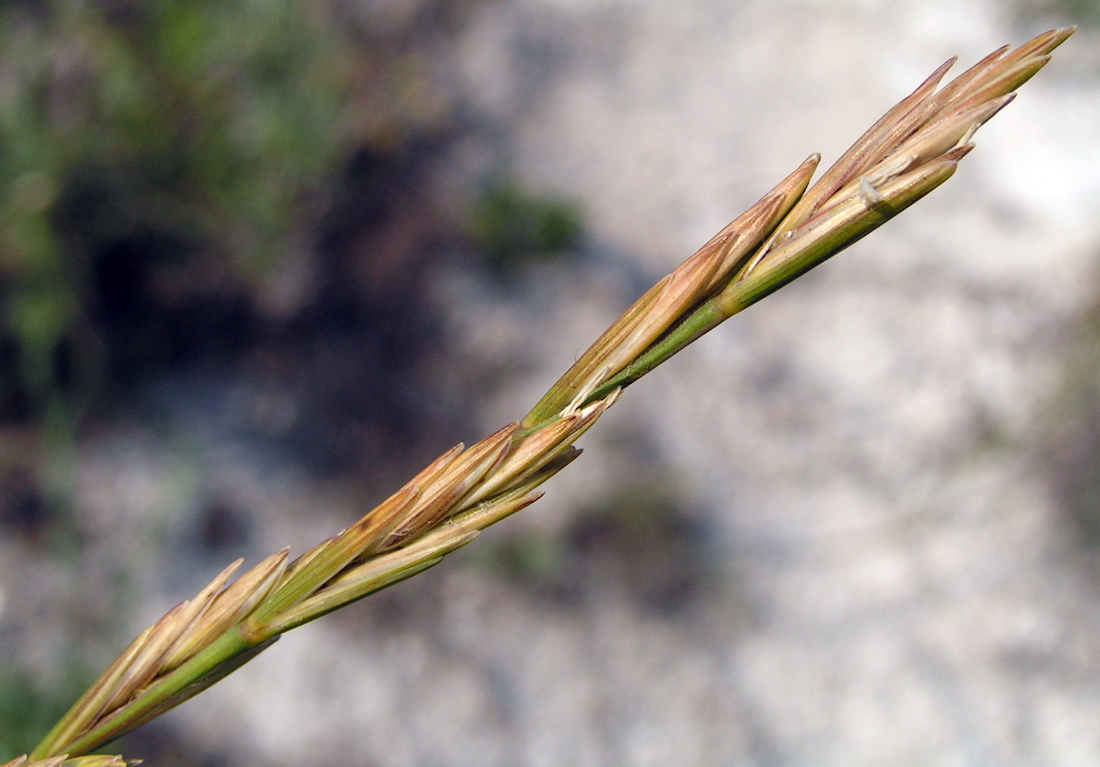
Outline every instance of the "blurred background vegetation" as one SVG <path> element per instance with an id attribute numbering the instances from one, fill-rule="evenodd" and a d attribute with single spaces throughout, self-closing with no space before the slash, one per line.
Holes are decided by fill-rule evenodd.
<path id="1" fill-rule="evenodd" d="M 84 425 L 111 411 L 125 410 L 144 383 L 167 372 L 205 367 L 291 392 L 291 398 L 258 398 L 251 424 L 260 435 L 296 441 L 311 469 L 401 471 L 437 448 L 462 414 L 430 414 L 416 380 L 425 354 L 439 353 L 432 314 L 423 297 L 423 273 L 442 248 L 459 243 L 504 276 L 529 252 L 563 251 L 580 237 L 579 211 L 565 202 L 532 196 L 507 181 L 494 181 L 455 214 L 442 212 L 425 183 L 426 172 L 462 129 L 463 109 L 447 86 L 446 53 L 472 2 L 440 0 L 385 4 L 315 0 L 19 0 L 0 4 L 0 531 L 69 556 L 81 546 L 79 528 L 66 518 L 72 484 L 66 457 Z M 69 704 L 86 673 L 44 684 L 16 666 L 0 682 L 0 761 L 26 749 Z M 211 547 L 222 547 L 239 517 L 215 499 L 204 524 Z M 0 668 L 14 660 L 0 652 Z"/>
<path id="2" fill-rule="evenodd" d="M 1096 0 L 1023 0 L 1021 6 L 1027 15 L 1040 15 L 1053 14 L 1065 19 L 1068 23 L 1091 26 L 1100 23 L 1100 3 Z"/>
<path id="3" fill-rule="evenodd" d="M 0 403 L 5 420 L 39 418 L 56 407 L 72 418 L 113 380 L 210 348 L 250 317 L 288 314 L 302 307 L 285 275 L 310 244 L 323 215 L 331 209 L 335 181 L 356 151 L 401 150 L 413 132 L 432 129 L 441 119 L 441 104 L 431 96 L 415 50 L 394 51 L 402 43 L 372 38 L 370 25 L 336 2 L 226 2 L 51 2 L 7 3 L 0 12 L 0 275 L 3 298 L 2 358 L 5 373 Z M 430 9 L 439 16 L 423 23 L 445 23 L 442 7 Z"/>
<path id="4" fill-rule="evenodd" d="M 447 88 L 444 60 L 448 43 L 470 3 L 454 0 L 398 4 L 310 1 L 153 2 L 56 0 L 6 3 L 0 10 L 0 405 L 0 424 L 47 424 L 62 434 L 150 373 L 186 363 L 238 361 L 262 349 L 275 366 L 313 339 L 361 346 L 370 362 L 349 370 L 347 356 L 318 372 L 297 360 L 298 388 L 326 411 L 298 421 L 331 425 L 358 413 L 397 437 L 414 431 L 415 409 L 392 392 L 431 336 L 431 318 L 420 297 L 420 276 L 437 243 L 459 240 L 477 245 L 501 274 L 527 253 L 565 250 L 580 235 L 579 212 L 568 203 L 531 197 L 508 181 L 487 183 L 483 198 L 448 218 L 423 188 L 425 171 L 460 130 L 463 109 Z M 321 462 L 340 464 L 348 446 L 333 444 Z M 315 446 L 332 435 L 311 434 Z"/>

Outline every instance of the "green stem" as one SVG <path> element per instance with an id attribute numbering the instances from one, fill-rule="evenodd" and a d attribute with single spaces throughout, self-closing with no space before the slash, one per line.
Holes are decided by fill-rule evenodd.
<path id="1" fill-rule="evenodd" d="M 651 346 L 632 363 L 595 390 L 589 398 L 588 403 L 605 397 L 617 387 L 625 388 L 670 358 L 678 352 L 726 320 L 730 315 L 724 313 L 718 300 L 719 296 L 715 296 L 702 304 L 687 317 Z"/>

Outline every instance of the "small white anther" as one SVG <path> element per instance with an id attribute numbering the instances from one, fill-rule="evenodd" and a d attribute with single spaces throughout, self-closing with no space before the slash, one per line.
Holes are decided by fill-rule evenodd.
<path id="1" fill-rule="evenodd" d="M 569 405 L 561 411 L 560 416 L 564 418 L 573 415 L 588 398 L 611 373 L 611 366 L 604 366 L 581 387 Z"/>
<path id="2" fill-rule="evenodd" d="M 861 177 L 858 187 L 858 191 L 865 204 L 869 207 L 883 202 L 884 198 L 881 194 L 868 179 L 867 177 Z"/>

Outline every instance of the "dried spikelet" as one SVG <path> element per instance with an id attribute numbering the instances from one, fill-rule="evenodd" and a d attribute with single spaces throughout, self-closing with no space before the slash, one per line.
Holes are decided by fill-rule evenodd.
<path id="1" fill-rule="evenodd" d="M 804 222 L 776 247 L 765 254 L 754 274 L 757 283 L 770 291 L 819 264 L 836 252 L 838 243 L 851 244 L 947 180 L 955 171 L 959 157 L 969 150 L 969 146 L 960 148 L 921 167 L 886 183 L 875 189 L 878 200 L 869 199 L 856 188 L 851 195 Z M 730 291 L 731 311 L 739 310 L 745 298 Z M 751 300 L 757 300 L 761 296 L 750 295 Z"/>
<path id="2" fill-rule="evenodd" d="M 480 531 L 533 504 L 543 496 L 542 491 L 532 492 L 525 491 L 518 493 L 510 493 L 504 498 L 480 505 L 469 511 L 457 516 L 450 522 L 456 529 L 466 531 Z M 572 461 L 580 451 L 570 447 L 571 452 L 568 459 L 557 463 L 557 471 Z"/>
<path id="3" fill-rule="evenodd" d="M 379 575 L 392 570 L 400 570 L 440 556 L 468 543 L 479 530 L 531 504 L 542 495 L 538 494 L 496 503 L 485 504 L 474 511 L 448 521 L 436 529 L 404 547 L 351 570 L 335 579 L 325 591 L 325 596 L 331 596 L 341 591 L 367 583 Z"/>
<path id="4" fill-rule="evenodd" d="M 618 347 L 657 300 L 671 279 L 670 274 L 659 281 L 630 307 L 623 315 L 594 342 L 556 383 L 521 422 L 525 429 L 533 428 L 550 417 L 563 411 L 563 406 L 575 400 L 585 381 L 589 381 L 595 371 L 599 370 L 602 361 Z M 566 414 L 570 408 L 565 407 Z"/>
<path id="5" fill-rule="evenodd" d="M 226 568 L 194 598 L 187 603 L 186 611 L 180 618 L 181 630 L 175 642 L 166 652 L 159 673 L 165 673 L 173 669 L 186 660 L 185 649 L 188 637 L 199 623 L 216 598 L 221 593 L 229 579 L 243 563 L 243 559 L 238 559 Z"/>
<path id="6" fill-rule="evenodd" d="M 416 487 L 423 488 L 432 484 L 452 465 L 465 450 L 465 444 L 460 442 L 445 453 L 436 459 L 407 483 L 406 487 Z"/>
<path id="7" fill-rule="evenodd" d="M 818 168 L 821 158 L 820 153 L 815 153 L 810 156 L 750 210 L 757 209 L 761 211 L 765 230 L 772 230 L 788 215 L 805 193 L 814 173 Z M 721 287 L 728 279 L 732 272 L 744 262 L 755 246 L 751 244 L 753 239 L 764 239 L 755 237 L 744 237 L 739 248 L 731 251 L 718 271 L 719 279 L 712 280 L 711 284 L 707 285 L 705 292 L 709 293 Z M 778 208 L 771 212 L 769 202 L 773 199 L 779 199 Z M 728 230 L 738 224 L 736 220 L 723 231 Z"/>
<path id="8" fill-rule="evenodd" d="M 284 609 L 306 598 L 380 539 L 389 533 L 400 514 L 412 506 L 419 496 L 419 490 L 414 487 L 404 487 L 349 528 L 313 552 L 306 563 L 296 568 L 292 576 L 284 579 L 272 596 L 258 609 L 250 622 L 251 626 L 258 626 Z"/>
<path id="9" fill-rule="evenodd" d="M 268 624 L 252 630 L 254 638 L 261 639 L 277 635 L 318 618 L 438 563 L 445 554 L 473 540 L 477 533 L 472 532 L 464 536 L 456 536 L 431 547 L 422 546 L 423 537 L 404 547 L 372 558 L 347 570 L 309 598 L 283 612 Z"/>
<path id="10" fill-rule="evenodd" d="M 363 519 L 374 516 L 384 518 L 391 517 L 380 529 L 385 530 L 386 526 L 399 524 L 402 505 L 392 502 L 406 494 L 412 492 L 414 496 L 419 494 L 419 489 L 435 480 L 465 450 L 464 443 L 459 443 L 433 461 L 389 499 L 370 511 Z M 288 567 L 282 583 L 286 583 L 323 551 L 340 537 L 338 533 L 313 547 L 293 561 Z M 364 558 L 370 551 L 360 552 L 357 558 Z"/>
<path id="11" fill-rule="evenodd" d="M 24 755 L 0 766 L 1 767 L 127 767 L 127 765 L 137 765 L 142 762 L 138 760 L 128 761 L 117 755 L 92 755 L 69 759 L 65 754 L 38 761 L 28 761 L 28 757 Z"/>
<path id="12" fill-rule="evenodd" d="M 604 398 L 548 426 L 547 430 L 564 421 L 569 425 L 560 436 L 553 434 L 541 444 L 533 445 L 523 461 L 518 461 L 508 468 L 508 472 L 500 477 L 494 476 L 486 481 L 486 492 L 478 492 L 463 500 L 463 507 L 467 508 L 486 499 L 514 494 L 517 489 L 522 487 L 526 492 L 536 487 L 570 462 L 575 455 L 548 474 L 542 474 L 544 468 L 553 463 L 565 452 L 575 450 L 572 446 L 618 398 L 622 390 L 616 389 Z M 539 474 L 542 478 L 532 485 L 531 478 Z"/>
<path id="13" fill-rule="evenodd" d="M 525 429 L 530 429 L 556 414 L 567 415 L 581 405 L 600 385 L 627 365 L 643 350 L 683 315 L 684 311 L 707 294 L 716 290 L 787 214 L 804 192 L 821 158 L 815 153 L 747 211 L 724 228 L 671 274 L 663 278 L 640 298 L 587 349 L 521 422 Z"/>
<path id="14" fill-rule="evenodd" d="M 818 207 L 810 218 L 815 218 L 859 194 L 875 203 L 880 203 L 884 201 L 878 188 L 885 183 L 899 177 L 906 171 L 918 168 L 958 147 L 967 145 L 970 139 L 980 126 L 990 119 L 1015 98 L 1015 94 L 1009 94 L 969 109 L 948 112 L 927 123 L 886 156 L 865 175 L 851 181 Z"/>
<path id="15" fill-rule="evenodd" d="M 280 588 L 285 583 L 310 562 L 328 546 L 337 539 L 338 533 L 323 540 L 309 549 L 287 565 L 280 583 L 276 584 L 276 589 Z"/>
<path id="16" fill-rule="evenodd" d="M 284 571 L 289 549 L 285 549 L 262 561 L 251 570 L 240 577 L 217 597 L 200 622 L 193 626 L 185 640 L 177 649 L 172 661 L 177 666 L 192 658 L 232 627 L 244 620 L 269 593 Z"/>
<path id="17" fill-rule="evenodd" d="M 102 710 L 106 712 L 112 711 L 129 699 L 133 692 L 150 680 L 160 669 L 165 655 L 186 627 L 179 618 L 185 617 L 186 603 L 181 603 L 160 619 L 154 626 L 139 652 L 119 681 L 115 690 Z"/>
<path id="18" fill-rule="evenodd" d="M 178 666 L 197 653 L 229 627 L 236 624 L 266 595 L 272 584 L 278 577 L 285 562 L 287 551 L 283 550 L 244 575 L 229 589 L 219 592 L 240 562 L 235 562 L 225 570 L 194 599 L 180 604 L 143 633 L 132 646 L 134 650 L 126 664 L 113 670 L 109 685 L 105 684 L 102 704 L 94 708 L 89 706 L 81 724 L 65 735 L 64 740 L 68 740 L 86 730 L 91 723 L 116 709 L 129 700 L 134 693 L 156 676 Z"/>
<path id="19" fill-rule="evenodd" d="M 936 92 L 936 87 L 955 60 L 951 59 L 939 68 L 909 96 L 886 114 L 813 185 L 780 226 L 773 237 L 751 260 L 740 276 L 744 280 L 766 259 L 774 264 L 785 260 L 771 254 L 780 247 L 786 248 L 789 262 L 791 249 L 786 246 L 796 230 L 807 231 L 802 225 L 817 218 L 817 231 L 841 229 L 845 215 L 837 215 L 828 226 L 821 225 L 818 216 L 851 201 L 857 195 L 873 204 L 883 204 L 882 184 L 945 156 L 957 148 L 966 145 L 977 129 L 1013 99 L 1012 91 L 1040 70 L 1049 60 L 1048 53 L 1072 34 L 1072 29 L 1050 31 L 1008 53 L 1008 46 L 991 53 Z M 925 176 L 939 176 L 946 168 L 938 166 Z M 926 187 L 923 183 L 910 184 L 910 189 Z M 906 195 L 894 194 L 895 203 Z M 835 250 L 851 243 L 843 240 Z M 811 259 L 815 264 L 825 259 Z"/>
<path id="20" fill-rule="evenodd" d="M 968 109 L 952 110 L 927 123 L 887 156 L 875 169 L 889 166 L 892 158 L 903 157 L 908 161 L 907 168 L 921 165 L 941 156 L 955 147 L 968 142 L 977 130 L 1015 98 L 1015 93 L 1009 93 Z M 880 172 L 877 181 L 884 181 L 896 173 Z"/>
<path id="21" fill-rule="evenodd" d="M 899 141 L 919 124 L 922 118 L 920 106 L 936 88 L 957 58 L 953 57 L 939 67 L 912 93 L 890 110 L 865 132 L 822 176 L 797 203 L 777 229 L 772 241 L 780 238 L 808 216 L 811 212 L 845 185 L 854 176 L 871 167 L 878 159 L 877 152 L 882 143 L 897 135 Z M 745 271 L 750 271 L 753 264 Z"/>
<path id="22" fill-rule="evenodd" d="M 936 106 L 972 99 L 974 95 L 987 91 L 991 84 L 1000 81 L 1000 87 L 1006 90 L 988 97 L 992 98 L 1017 88 L 1046 64 L 1049 54 L 1073 33 L 1073 27 L 1052 30 L 1036 37 L 1010 52 L 1007 46 L 988 56 L 943 89 L 942 95 L 937 93 Z M 1004 73 L 1010 73 L 1007 78 Z"/>
<path id="23" fill-rule="evenodd" d="M 519 429 L 519 424 L 512 423 L 471 447 L 439 474 L 433 482 L 422 490 L 420 501 L 408 511 L 395 533 L 380 547 L 378 551 L 389 551 L 437 523 L 453 508 L 454 504 L 504 459 L 511 447 L 513 440 Z"/>
<path id="24" fill-rule="evenodd" d="M 406 513 L 421 495 L 419 486 L 413 485 L 404 488 L 393 497 L 406 496 L 408 501 L 400 503 L 384 503 L 371 512 L 360 524 L 362 528 L 357 546 L 358 550 L 355 556 L 350 558 L 345 564 L 365 558 L 374 552 L 401 524 Z"/>
<path id="25" fill-rule="evenodd" d="M 537 488 L 581 455 L 583 451 L 571 445 L 566 445 L 545 460 L 543 464 L 532 472 L 516 479 L 507 490 L 501 493 L 499 497 L 500 500 L 507 500 L 525 495 Z"/>
<path id="26" fill-rule="evenodd" d="M 602 399 L 589 404 L 573 413 L 572 417 L 577 419 L 564 439 L 553 445 L 540 456 L 532 459 L 529 464 L 511 478 L 507 485 L 497 491 L 501 493 L 512 493 L 519 484 L 526 484 L 529 477 L 566 450 L 589 429 L 602 414 L 616 402 L 622 390 L 616 387 Z"/>
<path id="27" fill-rule="evenodd" d="M 475 504 L 501 491 L 506 485 L 557 445 L 567 438 L 581 420 L 581 416 L 575 414 L 566 416 L 527 436 L 522 438 L 492 474 L 486 477 L 469 495 L 461 500 L 464 505 Z"/>
<path id="28" fill-rule="evenodd" d="M 970 140 L 977 128 L 1011 100 L 1011 92 L 1046 64 L 1049 52 L 1072 34 L 1073 29 L 1051 30 L 1008 54 L 1005 49 L 993 53 L 936 92 L 953 59 L 941 66 L 913 93 L 888 112 L 809 188 L 767 239 L 717 295 L 694 308 L 621 370 L 594 389 L 586 401 L 601 397 L 615 387 L 628 385 L 734 314 L 795 279 L 868 233 L 942 183 L 954 172 L 955 164 L 971 147 Z M 548 413 L 537 407 L 524 423 L 536 423 Z"/>
<path id="29" fill-rule="evenodd" d="M 276 620 L 256 631 L 255 638 L 265 639 L 306 623 L 437 564 L 445 555 L 471 542 L 480 530 L 534 503 L 543 494 L 535 493 L 484 503 L 447 521 L 403 547 L 375 557 L 345 571 L 312 596 L 279 615 Z"/>
<path id="30" fill-rule="evenodd" d="M 638 321 L 624 340 L 604 361 L 605 371 L 598 379 L 583 382 L 580 388 L 594 391 L 597 386 L 627 365 L 676 321 L 707 292 L 722 282 L 732 268 L 757 247 L 783 216 L 785 199 L 783 195 L 769 195 L 747 215 L 741 227 L 712 251 L 700 251 L 695 262 L 690 261 L 672 273 L 672 279 L 666 284 L 649 312 Z M 812 168 L 804 178 L 808 182 Z"/>
<path id="31" fill-rule="evenodd" d="M 836 162 L 808 192 L 778 229 L 769 246 L 777 242 L 814 213 L 834 204 L 833 198 L 889 156 L 915 154 L 903 146 L 914 133 L 921 131 L 922 141 L 915 164 L 929 160 L 970 137 L 965 136 L 998 111 L 1007 101 L 994 106 L 988 105 L 1012 92 L 1043 67 L 1049 59 L 1046 55 L 1071 34 L 1073 30 L 1053 30 L 1007 54 L 1007 46 L 987 56 L 936 92 L 936 87 L 954 62 L 954 58 L 944 63 L 909 96 L 888 112 L 847 151 Z M 744 272 L 749 272 L 763 257 L 762 251 Z"/>

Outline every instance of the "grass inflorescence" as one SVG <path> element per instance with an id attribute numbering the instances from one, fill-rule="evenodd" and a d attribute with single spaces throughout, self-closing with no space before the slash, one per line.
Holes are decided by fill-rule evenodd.
<path id="1" fill-rule="evenodd" d="M 955 60 L 948 61 L 869 129 L 814 185 L 810 183 L 821 157 L 812 155 L 759 201 L 640 298 L 568 370 L 526 416 L 472 446 L 455 445 L 351 527 L 292 560 L 285 548 L 231 581 L 242 562 L 234 562 L 194 598 L 181 604 L 140 634 L 44 738 L 32 754 L 3 767 L 107 767 L 124 764 L 119 757 L 68 758 L 87 753 L 194 696 L 264 650 L 283 633 L 428 568 L 477 537 L 479 531 L 539 500 L 538 487 L 581 454 L 573 444 L 615 403 L 625 388 L 724 320 L 785 285 L 875 229 L 946 181 L 971 149 L 974 132 L 1014 98 L 1014 91 L 1047 64 L 1051 52 L 1073 33 L 1071 28 L 1046 32 L 1015 49 L 1000 48 L 940 88 L 940 83 Z"/>

